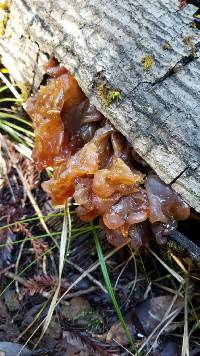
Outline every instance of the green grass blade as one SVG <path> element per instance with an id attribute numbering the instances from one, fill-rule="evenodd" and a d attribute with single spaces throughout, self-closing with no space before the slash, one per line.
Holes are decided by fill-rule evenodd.
<path id="1" fill-rule="evenodd" d="M 0 118 L 5 119 L 14 119 L 23 123 L 24 123 L 29 126 L 32 127 L 32 123 L 25 119 L 24 119 L 17 115 L 9 113 L 7 113 L 3 111 L 1 111 L 0 114 Z"/>
<path id="2" fill-rule="evenodd" d="M 1 121 L 0 122 L 0 128 L 7 133 L 16 141 L 20 143 L 24 144 L 24 142 L 22 138 L 19 136 L 22 136 L 17 133 L 10 127 Z"/>
<path id="3" fill-rule="evenodd" d="M 15 133 L 16 131 L 20 131 L 24 133 L 28 136 L 34 137 L 34 133 L 33 132 L 22 127 L 12 123 L 6 120 L 4 120 L 0 119 L 3 124 L 8 126 L 14 129 L 15 129 Z"/>
<path id="4" fill-rule="evenodd" d="M 29 137 L 25 135 L 20 133 L 20 132 L 15 130 L 11 127 L 6 124 L 8 123 L 6 123 L 1 120 L 0 121 L 0 129 L 5 132 L 15 141 L 26 147 L 33 147 L 33 140 Z"/>
<path id="5" fill-rule="evenodd" d="M 102 272 L 107 289 L 110 296 L 116 312 L 119 320 L 123 328 L 127 338 L 132 348 L 133 352 L 134 352 L 138 355 L 136 347 L 135 347 L 126 323 L 125 322 L 118 304 L 115 295 L 110 279 L 107 268 L 102 250 L 96 230 L 92 223 L 93 228 L 92 230 L 95 243 L 98 256 Z"/>
<path id="6" fill-rule="evenodd" d="M 22 104 L 22 100 L 21 100 L 14 98 L 2 98 L 4 99 L 0 99 L 0 103 L 3 102 L 16 102 L 20 103 L 21 102 Z"/>
<path id="7" fill-rule="evenodd" d="M 45 233 L 47 234 L 43 234 L 26 238 L 25 238 L 15 241 L 12 242 L 12 245 L 16 245 L 21 243 L 24 242 L 32 241 L 34 240 L 41 239 L 45 238 L 49 236 L 49 234 Z M 71 239 L 75 239 L 73 238 L 80 236 L 84 233 L 88 233 L 91 232 L 91 227 L 87 227 L 89 228 L 82 229 L 80 230 L 79 228 L 75 229 L 72 229 L 72 234 Z M 51 235 L 57 237 L 55 238 L 60 238 L 61 234 L 61 232 L 51 232 Z M 0 244 L 0 249 L 8 246 L 8 244 L 6 243 L 2 244 Z"/>
<path id="8" fill-rule="evenodd" d="M 12 227 L 13 226 L 17 224 L 25 224 L 25 223 L 33 221 L 38 220 L 41 218 L 36 215 L 34 215 L 26 219 L 18 220 L 17 220 L 14 222 L 1 226 L 0 229 L 1 230 Z M 47 219 L 54 217 L 57 217 L 64 216 L 64 213 L 52 213 L 51 215 L 51 213 L 47 215 L 43 215 L 42 218 Z"/>
<path id="9" fill-rule="evenodd" d="M 7 85 L 3 85 L 5 86 L 0 87 L 0 93 L 5 92 L 3 91 L 9 90 L 8 86 Z"/>

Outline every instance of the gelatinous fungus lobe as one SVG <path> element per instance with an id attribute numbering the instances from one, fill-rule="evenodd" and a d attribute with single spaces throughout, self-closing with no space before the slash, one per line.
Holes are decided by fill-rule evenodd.
<path id="1" fill-rule="evenodd" d="M 43 187 L 51 197 L 53 205 L 63 205 L 68 197 L 73 197 L 78 206 L 75 211 L 83 221 L 90 221 L 99 216 L 102 225 L 105 229 L 109 242 L 116 246 L 130 242 L 134 248 L 139 248 L 155 236 L 159 243 L 165 242 L 168 234 L 177 228 L 177 220 L 186 219 L 190 213 L 190 209 L 174 191 L 160 180 L 155 174 L 149 174 L 150 170 L 144 161 L 132 148 L 126 139 L 92 106 L 75 79 L 65 68 L 61 66 L 53 59 L 46 66 L 46 71 L 50 78 L 45 86 L 42 86 L 37 94 L 29 99 L 27 103 L 27 110 L 33 121 L 35 133 L 35 145 L 33 151 L 33 157 L 38 170 L 49 166 L 53 167 L 53 177 L 48 181 L 43 183 Z M 145 174 L 141 173 L 138 167 L 143 171 L 145 170 Z"/>
<path id="2" fill-rule="evenodd" d="M 188 218 L 190 213 L 190 209 L 186 203 L 172 190 L 170 186 L 167 185 L 163 182 L 155 175 L 150 175 L 146 177 L 145 185 L 147 194 L 149 202 L 150 207 L 149 212 L 149 219 L 151 223 L 159 222 L 163 223 L 167 223 L 171 220 L 184 220 Z"/>
<path id="3" fill-rule="evenodd" d="M 47 67 L 47 71 L 52 77 L 46 85 L 41 87 L 38 93 L 27 101 L 27 111 L 32 119 L 35 132 L 35 145 L 33 151 L 33 156 L 36 166 L 39 170 L 49 166 L 55 166 L 59 165 L 69 158 L 71 154 L 81 147 L 85 142 L 90 140 L 94 133 L 94 123 L 101 119 L 101 115 L 95 108 L 90 105 L 88 100 L 75 79 L 64 67 L 55 66 L 51 67 L 55 63 L 51 61 Z"/>

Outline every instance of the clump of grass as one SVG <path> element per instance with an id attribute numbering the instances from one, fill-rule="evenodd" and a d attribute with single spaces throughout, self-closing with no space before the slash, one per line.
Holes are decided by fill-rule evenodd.
<path id="1" fill-rule="evenodd" d="M 19 144 L 21 148 L 27 152 L 27 148 L 33 148 L 33 142 L 34 134 L 32 129 L 32 125 L 28 118 L 23 110 L 25 107 L 23 99 L 19 93 L 16 89 L 16 85 L 12 84 L 3 72 L 6 72 L 1 70 L 0 75 L 0 101 L 1 105 L 0 114 L 0 128 L 1 132 L 7 135 L 15 144 Z"/>

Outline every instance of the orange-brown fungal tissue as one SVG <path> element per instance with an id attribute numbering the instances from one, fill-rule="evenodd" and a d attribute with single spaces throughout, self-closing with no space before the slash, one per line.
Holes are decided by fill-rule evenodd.
<path id="1" fill-rule="evenodd" d="M 157 241 L 161 243 L 165 242 L 168 234 L 177 228 L 177 221 L 187 219 L 190 213 L 190 208 L 171 188 L 160 180 L 155 174 L 151 172 L 147 164 L 143 160 L 132 148 L 128 142 L 109 122 L 103 115 L 92 106 L 75 79 L 64 66 L 59 66 L 56 60 L 52 59 L 46 64 L 46 71 L 50 78 L 45 86 L 42 86 L 36 95 L 27 100 L 27 111 L 32 119 L 35 133 L 35 145 L 33 151 L 33 159 L 38 170 L 48 167 L 53 167 L 53 177 L 42 186 L 51 197 L 54 206 L 63 205 L 69 197 L 73 198 L 78 205 L 76 209 L 78 216 L 84 221 L 90 221 L 98 217 L 106 231 L 109 242 L 116 246 L 118 246 L 130 240 L 135 249 L 146 244 L 152 237 L 156 237 Z"/>

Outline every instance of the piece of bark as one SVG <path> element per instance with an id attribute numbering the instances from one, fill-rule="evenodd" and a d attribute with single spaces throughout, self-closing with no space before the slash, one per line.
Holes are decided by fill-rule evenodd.
<path id="1" fill-rule="evenodd" d="M 95 105 L 127 138 L 136 150 L 150 165 L 165 182 L 171 184 L 195 210 L 200 211 L 200 174 L 199 170 L 200 132 L 199 96 L 200 92 L 200 61 L 198 57 L 200 51 L 199 32 L 190 26 L 195 8 L 190 5 L 180 13 L 177 0 L 105 0 L 75 0 L 71 1 L 61 0 L 12 0 L 10 10 L 10 17 L 6 27 L 5 35 L 0 39 L 0 52 L 3 64 L 8 68 L 18 83 L 30 83 L 32 90 L 38 87 L 43 77 L 42 65 L 48 56 L 54 56 L 68 68 L 76 77 L 81 87 Z M 121 92 L 122 100 L 107 107 L 100 90 L 102 83 Z"/>

